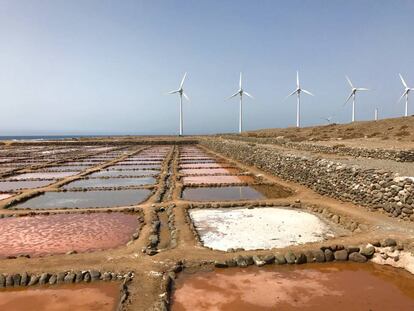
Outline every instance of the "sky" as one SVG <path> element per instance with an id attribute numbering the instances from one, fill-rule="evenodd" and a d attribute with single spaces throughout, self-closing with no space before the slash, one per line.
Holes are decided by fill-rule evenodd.
<path id="1" fill-rule="evenodd" d="M 294 126 L 296 121 L 296 99 L 285 97 L 295 89 L 297 69 L 300 73 L 302 87 L 314 93 L 315 97 L 303 95 L 301 117 L 303 126 L 323 124 L 322 118 L 333 115 L 337 124 L 351 121 L 351 104 L 343 105 L 350 91 L 344 75 L 349 75 L 355 86 L 371 88 L 371 92 L 358 93 L 356 107 L 356 120 L 372 120 L 377 106 L 380 118 L 402 116 L 405 103 L 396 103 L 404 90 L 397 73 L 402 73 L 408 83 L 414 88 L 414 1 L 406 0 L 387 1 L 383 0 L 242 1 L 218 0 L 193 1 L 189 0 L 108 1 L 104 0 L 0 0 L 0 135 L 93 134 L 178 134 L 179 100 L 177 95 L 167 95 L 168 91 L 177 89 L 184 72 L 189 72 L 184 87 L 191 101 L 184 103 L 184 134 L 201 134 L 235 132 L 238 127 L 238 100 L 227 98 L 237 91 L 239 72 L 244 72 L 243 88 L 255 97 L 244 101 L 244 129 L 249 130 L 265 128 Z M 414 114 L 414 97 L 410 106 L 410 113 Z"/>

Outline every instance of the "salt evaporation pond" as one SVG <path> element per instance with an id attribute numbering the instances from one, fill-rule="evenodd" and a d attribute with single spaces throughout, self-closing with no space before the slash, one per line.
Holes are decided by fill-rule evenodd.
<path id="1" fill-rule="evenodd" d="M 291 193 L 278 186 L 257 185 L 253 186 L 239 186 L 217 187 L 188 187 L 184 188 L 182 196 L 183 199 L 193 201 L 218 201 L 241 200 L 252 200 L 276 198 L 281 198 L 289 196 Z"/>
<path id="2" fill-rule="evenodd" d="M 122 170 L 118 171 L 114 170 L 103 170 L 89 175 L 89 177 L 137 177 L 149 175 L 156 175 L 160 173 L 160 171 L 158 170 Z"/>
<path id="3" fill-rule="evenodd" d="M 27 288 L 0 289 L 0 310 L 19 311 L 88 311 L 111 311 L 115 310 L 120 298 L 120 285 L 116 282 L 97 282 L 85 284 L 72 284 L 45 286 L 39 286 Z"/>
<path id="4" fill-rule="evenodd" d="M 183 183 L 184 185 L 193 184 L 223 184 L 252 183 L 256 180 L 251 176 L 246 176 L 228 175 L 214 176 L 208 175 L 204 175 L 202 176 L 187 176 L 183 177 Z"/>
<path id="5" fill-rule="evenodd" d="M 147 185 L 154 184 L 156 180 L 152 177 L 141 177 L 139 178 L 98 178 L 80 179 L 75 181 L 68 184 L 63 187 L 65 189 L 76 188 L 111 187 L 123 187 L 132 186 Z"/>
<path id="6" fill-rule="evenodd" d="M 0 193 L 0 200 L 2 200 L 12 197 L 12 194 L 2 193 L 4 194 Z"/>
<path id="7" fill-rule="evenodd" d="M 183 169 L 192 168 L 224 168 L 231 167 L 231 165 L 223 163 L 222 164 L 218 163 L 187 163 L 185 164 L 180 164 L 179 167 Z"/>
<path id="8" fill-rule="evenodd" d="M 14 206 L 14 208 L 23 209 L 42 209 L 65 208 L 82 208 L 105 207 L 126 206 L 138 204 L 146 200 L 152 192 L 147 189 L 129 189 L 127 190 L 105 191 L 86 191 L 48 192 L 45 193 Z"/>
<path id="9" fill-rule="evenodd" d="M 175 289 L 172 300 L 172 311 L 235 311 L 261 311 L 265 310 L 304 311 L 357 311 L 414 310 L 414 276 L 404 270 L 367 263 L 362 264 L 344 263 L 309 264 L 298 266 L 274 266 L 239 268 L 217 269 L 211 272 L 181 273 L 175 283 Z"/>
<path id="10" fill-rule="evenodd" d="M 332 237 L 333 233 L 328 225 L 315 215 L 305 212 L 281 208 L 256 208 L 252 209 L 242 208 L 233 208 L 231 209 L 191 209 L 189 213 L 202 242 L 204 246 L 219 250 L 225 251 L 231 248 L 235 249 L 242 248 L 246 250 L 279 248 L 311 242 L 315 242 L 323 240 L 328 236 Z"/>
<path id="11" fill-rule="evenodd" d="M 21 181 L 1 181 L 0 184 L 0 191 L 5 192 L 9 191 L 13 191 L 23 189 L 29 189 L 43 187 L 48 185 L 54 182 L 53 180 L 23 180 Z"/>
<path id="12" fill-rule="evenodd" d="M 72 251 L 82 252 L 113 248 L 126 244 L 136 230 L 138 225 L 137 216 L 131 214 L 119 213 L 93 213 L 91 214 L 58 214 L 46 216 L 40 216 L 12 217 L 0 219 L 0 257 L 15 256 L 21 255 L 40 256 L 51 254 L 60 254 Z"/>
<path id="13" fill-rule="evenodd" d="M 17 180 L 36 179 L 56 179 L 63 178 L 75 175 L 78 173 L 76 172 L 70 171 L 72 172 L 36 172 L 20 174 L 15 176 L 10 177 L 9 179 Z"/>
<path id="14" fill-rule="evenodd" d="M 210 169 L 182 169 L 179 171 L 181 174 L 188 175 L 204 175 L 223 174 L 236 174 L 241 172 L 236 168 L 212 168 Z"/>

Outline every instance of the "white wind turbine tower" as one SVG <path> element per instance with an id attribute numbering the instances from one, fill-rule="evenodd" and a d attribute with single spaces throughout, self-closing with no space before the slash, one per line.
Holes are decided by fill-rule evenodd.
<path id="1" fill-rule="evenodd" d="M 408 115 L 408 96 L 410 91 L 414 91 L 414 88 L 409 88 L 407 85 L 407 84 L 401 74 L 399 74 L 401 81 L 405 89 L 403 94 L 401 96 L 398 102 L 400 102 L 404 96 L 405 98 L 405 117 L 409 116 Z"/>
<path id="2" fill-rule="evenodd" d="M 351 88 L 351 92 L 344 105 L 352 98 L 352 122 L 356 121 L 355 120 L 355 97 L 357 92 L 360 91 L 369 91 L 369 89 L 365 88 L 358 88 L 354 87 L 351 81 L 347 75 L 346 78 Z"/>
<path id="3" fill-rule="evenodd" d="M 238 95 L 240 96 L 239 109 L 239 133 L 241 133 L 243 129 L 242 125 L 243 119 L 242 121 L 243 103 L 243 95 L 245 95 L 253 99 L 253 96 L 243 90 L 242 85 L 242 73 L 240 73 L 239 86 L 239 90 L 227 99 L 230 99 Z"/>
<path id="4" fill-rule="evenodd" d="M 299 77 L 299 73 L 297 70 L 297 88 L 290 94 L 286 97 L 286 99 L 289 97 L 295 95 L 293 94 L 297 94 L 297 115 L 296 126 L 299 127 L 300 127 L 300 96 L 301 92 L 303 92 L 309 95 L 314 96 L 311 92 L 308 91 L 301 88 L 300 85 Z"/>
<path id="5" fill-rule="evenodd" d="M 179 89 L 169 92 L 169 94 L 173 94 L 178 93 L 180 97 L 180 104 L 179 108 L 180 110 L 179 131 L 179 135 L 182 136 L 183 134 L 183 117 L 182 98 L 184 96 L 188 102 L 189 100 L 189 99 L 187 95 L 184 92 L 183 86 L 186 78 L 187 72 L 185 72 L 185 73 L 180 84 L 180 85 Z"/>

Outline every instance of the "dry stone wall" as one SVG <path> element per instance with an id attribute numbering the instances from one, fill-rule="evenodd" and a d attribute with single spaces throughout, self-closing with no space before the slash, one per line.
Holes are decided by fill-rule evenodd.
<path id="1" fill-rule="evenodd" d="M 200 143 L 215 151 L 236 159 L 248 165 L 253 165 L 277 176 L 305 185 L 321 194 L 362 205 L 371 209 L 382 210 L 391 216 L 414 221 L 414 180 L 408 178 L 400 180 L 394 173 L 372 169 L 367 170 L 355 166 L 347 165 L 314 156 L 307 157 L 279 151 L 271 146 L 261 145 L 239 141 L 224 139 L 210 139 L 202 139 Z"/>
<path id="2" fill-rule="evenodd" d="M 331 146 L 320 145 L 316 143 L 302 142 L 294 142 L 279 138 L 258 138 L 234 136 L 226 137 L 223 138 L 254 143 L 271 144 L 298 150 L 344 155 L 356 157 L 363 157 L 381 159 L 392 160 L 400 162 L 414 162 L 414 150 L 383 149 L 379 148 L 369 149 L 361 147 L 354 147 L 346 146 L 338 142 L 338 144 Z"/>

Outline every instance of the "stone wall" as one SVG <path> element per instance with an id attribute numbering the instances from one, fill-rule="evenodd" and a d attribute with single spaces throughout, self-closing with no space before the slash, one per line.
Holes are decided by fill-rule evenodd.
<path id="1" fill-rule="evenodd" d="M 207 138 L 201 141 L 202 145 L 225 155 L 236 159 L 248 165 L 252 165 L 285 179 L 305 185 L 321 194 L 362 205 L 371 209 L 382 210 L 391 216 L 414 221 L 414 181 L 410 179 L 399 180 L 394 173 L 371 169 L 365 170 L 355 166 L 346 165 L 314 156 L 306 157 L 280 151 L 271 146 L 259 145 L 234 140 L 216 139 Z"/>
<path id="2" fill-rule="evenodd" d="M 340 140 L 337 145 L 327 146 L 309 142 L 294 142 L 279 138 L 259 138 L 235 136 L 223 136 L 223 138 L 254 143 L 273 144 L 292 149 L 315 152 L 344 155 L 356 157 L 362 157 L 382 159 L 392 160 L 400 162 L 414 162 L 414 150 L 383 149 L 379 148 L 370 149 L 361 147 L 351 147 L 340 143 Z"/>

